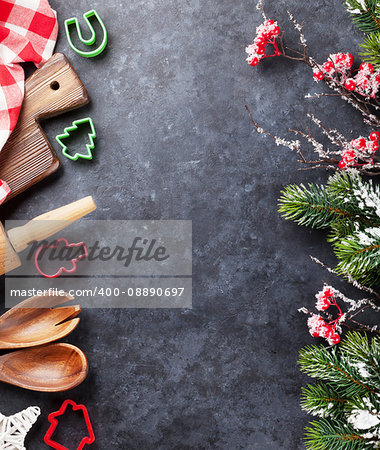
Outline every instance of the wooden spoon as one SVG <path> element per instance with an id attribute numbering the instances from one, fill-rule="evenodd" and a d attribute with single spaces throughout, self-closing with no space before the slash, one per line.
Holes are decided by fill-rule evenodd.
<path id="1" fill-rule="evenodd" d="M 88 364 L 87 359 L 83 352 L 78 348 L 70 344 L 62 343 L 56 344 L 47 344 L 47 345 L 8 353 L 0 357 L 0 381 L 31 390 L 43 392 L 57 392 L 69 390 L 77 386 L 83 382 L 87 375 L 88 371 Z"/>
<path id="2" fill-rule="evenodd" d="M 59 339 L 66 336 L 74 330 L 81 319 L 75 317 L 80 313 L 81 307 L 77 305 L 55 308 L 51 308 L 75 298 L 65 293 L 64 295 L 48 296 L 34 296 L 22 302 L 8 311 L 0 317 L 0 349 L 12 349 L 23 348 L 45 344 Z"/>

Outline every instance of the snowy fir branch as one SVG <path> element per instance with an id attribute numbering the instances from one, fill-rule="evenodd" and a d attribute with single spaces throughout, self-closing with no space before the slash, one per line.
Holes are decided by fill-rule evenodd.
<path id="1" fill-rule="evenodd" d="M 374 185 L 371 179 L 365 183 L 357 173 L 343 172 L 330 177 L 326 185 L 316 185 L 311 183 L 307 185 L 290 185 L 284 188 L 279 199 L 279 210 L 285 219 L 292 220 L 301 225 L 310 226 L 314 228 L 330 229 L 329 241 L 333 244 L 334 250 L 339 260 L 337 272 L 343 275 L 349 274 L 353 278 L 369 286 L 376 287 L 380 285 L 380 185 Z"/>
<path id="2" fill-rule="evenodd" d="M 284 218 L 294 220 L 299 224 L 319 228 L 328 228 L 339 222 L 346 222 L 353 223 L 356 230 L 380 226 L 380 186 L 374 184 L 372 180 L 364 181 L 356 172 L 340 172 L 329 177 L 327 185 L 317 185 L 310 182 L 307 186 L 303 184 L 286 186 L 281 193 L 279 201 L 279 209 Z"/>
<path id="3" fill-rule="evenodd" d="M 377 0 L 347 0 L 345 3 L 347 11 L 351 14 L 352 19 L 359 29 L 367 35 L 361 47 L 364 51 L 359 54 L 362 58 L 365 61 L 372 64 L 376 69 L 380 69 L 380 2 Z"/>
<path id="4" fill-rule="evenodd" d="M 320 420 L 310 422 L 310 426 L 305 428 L 305 440 L 306 448 L 312 450 L 363 450 L 376 449 L 375 442 L 371 439 L 366 438 L 357 433 L 357 431 L 351 426 L 345 422 L 331 419 L 329 420 L 322 418 Z"/>
<path id="5" fill-rule="evenodd" d="M 363 51 L 359 53 L 360 57 L 365 61 L 372 64 L 376 69 L 380 69 L 380 31 L 378 32 L 369 34 L 364 40 L 364 42 L 360 45 Z"/>
<path id="6" fill-rule="evenodd" d="M 360 30 L 367 34 L 375 32 L 380 31 L 380 3 L 376 0 L 346 0 L 345 5 L 347 10 L 351 15 L 353 21 L 357 26 Z"/>
<path id="7" fill-rule="evenodd" d="M 309 183 L 306 188 L 305 184 L 298 185 L 289 185 L 285 187 L 279 200 L 279 211 L 285 219 L 294 221 L 300 225 L 310 226 L 314 228 L 328 228 L 336 221 L 346 217 L 353 219 L 355 218 L 355 213 L 351 212 L 348 205 L 331 205 L 326 187 L 321 185 L 317 185 Z"/>
<path id="8" fill-rule="evenodd" d="M 347 272 L 351 274 L 354 278 L 359 279 L 365 284 L 372 285 L 380 285 L 380 227 L 372 227 L 345 237 L 337 241 L 334 245 L 335 253 L 340 261 L 337 267 L 338 273 L 342 274 Z"/>
<path id="9" fill-rule="evenodd" d="M 304 410 L 318 418 L 306 427 L 305 442 L 308 449 L 316 450 L 321 449 L 352 450 L 380 448 L 380 402 L 378 394 L 380 387 L 380 340 L 374 336 L 371 340 L 365 333 L 349 332 L 339 346 L 329 350 L 322 346 L 310 346 L 301 350 L 299 361 L 301 371 L 318 380 L 316 384 L 310 384 L 302 390 L 301 405 Z"/>

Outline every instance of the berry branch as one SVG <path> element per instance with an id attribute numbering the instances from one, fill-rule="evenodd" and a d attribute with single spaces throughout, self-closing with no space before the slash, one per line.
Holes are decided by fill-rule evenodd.
<path id="1" fill-rule="evenodd" d="M 257 6 L 262 13 L 265 21 L 256 28 L 256 36 L 252 44 L 246 47 L 247 61 L 251 66 L 257 66 L 262 59 L 270 57 L 281 56 L 287 59 L 304 63 L 312 69 L 314 79 L 318 82 L 323 80 L 335 93 L 319 93 L 312 95 L 308 94 L 305 98 L 319 98 L 325 96 L 339 96 L 361 112 L 364 122 L 371 127 L 380 127 L 380 117 L 376 116 L 380 109 L 380 103 L 377 97 L 380 87 L 380 70 L 376 71 L 370 63 L 362 63 L 358 69 L 353 69 L 354 57 L 348 53 L 331 54 L 325 63 L 319 64 L 307 53 L 307 42 L 304 35 L 302 26 L 289 11 L 289 18 L 299 35 L 299 41 L 302 51 L 296 50 L 285 46 L 284 41 L 285 33 L 281 31 L 277 22 L 270 20 L 265 12 L 263 1 L 261 0 Z M 345 155 L 341 163 L 342 168 L 356 166 L 361 173 L 368 175 L 380 175 L 380 157 L 374 155 L 376 144 L 370 144 L 367 148 L 354 146 L 356 145 L 346 140 L 346 147 L 334 153 L 341 156 Z M 284 141 L 289 148 L 296 149 L 301 158 L 301 162 L 319 168 L 335 169 L 340 160 L 324 156 L 315 161 L 307 161 L 299 147 L 298 141 Z M 293 130 L 297 134 L 307 139 L 317 149 L 322 149 L 321 145 L 308 134 Z M 272 137 L 277 143 L 282 140 L 272 135 L 255 122 L 250 114 L 252 121 L 257 129 Z M 266 52 L 269 47 L 274 52 Z M 343 147 L 342 143 L 337 142 L 338 146 Z M 319 126 L 318 122 L 314 122 Z"/>
<path id="2" fill-rule="evenodd" d="M 380 175 L 380 157 L 375 154 L 379 148 L 380 144 L 380 132 L 372 132 L 368 139 L 361 136 L 355 139 L 350 141 L 335 129 L 330 129 L 312 114 L 307 114 L 307 116 L 314 124 L 318 126 L 323 134 L 327 136 L 331 143 L 339 148 L 333 151 L 328 148 L 311 135 L 309 129 L 305 132 L 294 129 L 288 130 L 303 138 L 312 145 L 314 152 L 318 154 L 318 159 L 312 160 L 307 160 L 301 149 L 301 144 L 299 140 L 286 140 L 275 135 L 264 129 L 253 117 L 248 105 L 244 105 L 256 130 L 260 134 L 265 134 L 272 138 L 276 144 L 284 146 L 292 150 L 296 150 L 300 158 L 297 162 L 308 165 L 309 166 L 299 170 L 306 170 L 320 168 L 331 170 L 354 168 L 358 172 L 364 175 L 371 176 L 375 176 Z"/>
<path id="3" fill-rule="evenodd" d="M 322 337 L 326 339 L 331 346 L 341 342 L 339 333 L 343 332 L 341 326 L 345 326 L 351 330 L 364 331 L 372 333 L 380 334 L 377 329 L 377 325 L 373 326 L 369 326 L 358 322 L 353 318 L 364 311 L 368 308 L 372 308 L 375 312 L 380 312 L 380 307 L 375 304 L 372 300 L 366 298 L 356 301 L 349 298 L 339 291 L 325 283 L 323 290 L 316 294 L 317 301 L 315 308 L 325 315 L 316 314 L 304 307 L 300 308 L 298 311 L 309 315 L 308 324 L 310 334 L 314 337 Z M 350 305 L 347 311 L 343 312 L 337 301 L 337 298 Z M 326 311 L 331 307 L 335 307 L 338 311 L 336 318 L 331 314 Z"/>
<path id="4" fill-rule="evenodd" d="M 330 345 L 334 345 L 340 342 L 340 333 L 342 333 L 342 326 L 355 331 L 363 331 L 380 335 L 377 325 L 371 326 L 363 324 L 354 319 L 357 316 L 369 308 L 378 313 L 380 312 L 379 299 L 380 301 L 380 294 L 368 287 L 361 284 L 349 275 L 349 274 L 345 274 L 349 283 L 358 289 L 367 293 L 371 294 L 374 298 L 363 298 L 359 300 L 350 299 L 337 289 L 324 283 L 323 290 L 316 294 L 317 301 L 315 307 L 321 314 L 316 314 L 302 306 L 298 311 L 310 316 L 307 322 L 310 334 L 314 337 L 321 337 L 326 339 Z M 315 257 L 311 256 L 312 261 L 323 267 L 330 273 L 338 276 L 339 274 Z M 344 313 L 336 300 L 339 299 L 350 306 Z M 332 306 L 336 307 L 338 311 L 336 319 L 332 314 L 326 311 Z"/>

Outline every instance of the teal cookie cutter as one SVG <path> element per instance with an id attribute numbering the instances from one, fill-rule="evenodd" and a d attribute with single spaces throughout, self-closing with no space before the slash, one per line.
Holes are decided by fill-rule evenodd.
<path id="1" fill-rule="evenodd" d="M 64 129 L 64 133 L 56 136 L 56 140 L 62 148 L 62 154 L 72 161 L 76 161 L 80 158 L 87 160 L 91 160 L 93 156 L 92 151 L 95 146 L 94 140 L 96 137 L 96 133 L 95 128 L 93 122 L 90 117 L 85 118 L 73 121 L 72 125 Z M 88 135 L 90 143 L 86 145 L 87 154 L 75 153 L 75 155 L 70 155 L 68 152 L 68 147 L 61 141 L 70 137 L 70 132 L 77 130 L 79 125 L 80 126 L 84 124 L 89 124 L 91 131 Z"/>
<path id="2" fill-rule="evenodd" d="M 107 44 L 107 31 L 105 26 L 103 22 L 97 12 L 93 9 L 83 14 L 83 17 L 91 33 L 91 37 L 89 39 L 85 39 L 82 34 L 82 33 L 77 17 L 73 17 L 65 20 L 65 29 L 68 42 L 71 48 L 77 53 L 81 56 L 89 58 L 94 57 L 102 53 L 105 48 Z M 70 31 L 70 26 L 74 24 L 80 41 L 87 46 L 90 46 L 94 44 L 96 40 L 96 33 L 92 25 L 88 19 L 92 17 L 95 17 L 101 27 L 103 34 L 103 39 L 100 45 L 96 49 L 88 51 L 84 51 L 77 48 L 72 41 Z"/>

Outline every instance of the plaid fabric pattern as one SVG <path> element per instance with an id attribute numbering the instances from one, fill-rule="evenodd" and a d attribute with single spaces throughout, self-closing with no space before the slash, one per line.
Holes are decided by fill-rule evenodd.
<path id="1" fill-rule="evenodd" d="M 9 194 L 11 191 L 11 190 L 6 182 L 2 180 L 0 180 L 0 205 L 4 202 L 6 198 Z"/>
<path id="2" fill-rule="evenodd" d="M 55 11 L 51 9 L 48 0 L 0 0 L 0 150 L 4 145 L 16 124 L 21 107 L 24 93 L 24 69 L 17 63 L 24 62 L 32 62 L 38 67 L 44 63 L 53 53 L 58 31 L 58 24 Z"/>

